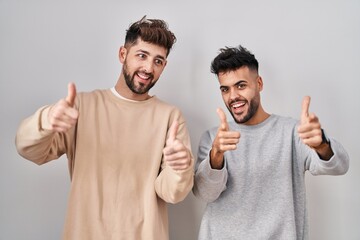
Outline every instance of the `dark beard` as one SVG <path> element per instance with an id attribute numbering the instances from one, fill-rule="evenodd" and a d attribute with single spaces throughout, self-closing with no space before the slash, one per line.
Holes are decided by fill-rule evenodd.
<path id="1" fill-rule="evenodd" d="M 258 109 L 259 105 L 259 97 L 254 97 L 256 98 L 251 99 L 249 103 L 249 108 L 247 113 L 242 119 L 238 120 L 233 113 L 229 107 L 228 108 L 228 109 L 236 123 L 241 124 L 243 124 L 250 120 L 256 113 Z"/>
<path id="2" fill-rule="evenodd" d="M 137 71 L 136 70 L 132 76 L 131 77 L 127 70 L 126 64 L 124 64 L 123 71 L 124 78 L 127 85 L 132 92 L 138 94 L 142 94 L 146 93 L 155 85 L 156 81 L 155 82 L 151 82 L 149 85 L 145 85 L 141 83 L 140 84 L 139 86 L 136 86 L 134 82 L 134 78 L 137 73 Z M 152 79 L 153 77 L 151 74 L 150 78 Z"/>

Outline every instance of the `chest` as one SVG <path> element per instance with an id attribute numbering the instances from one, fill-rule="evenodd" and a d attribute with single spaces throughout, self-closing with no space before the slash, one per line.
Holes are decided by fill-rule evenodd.
<path id="1" fill-rule="evenodd" d="M 259 179 L 263 179 L 268 180 L 281 178 L 283 176 L 291 173 L 293 162 L 293 135 L 291 129 L 283 129 L 267 129 L 267 131 L 251 132 L 242 132 L 241 137 L 236 150 L 226 152 L 225 157 L 227 164 L 230 179 L 235 182 L 243 182 L 245 178 L 251 181 L 259 181 Z"/>

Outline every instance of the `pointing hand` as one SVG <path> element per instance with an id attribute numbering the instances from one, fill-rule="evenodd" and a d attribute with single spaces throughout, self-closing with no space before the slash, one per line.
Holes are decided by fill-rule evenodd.
<path id="1" fill-rule="evenodd" d="M 174 170 L 182 170 L 186 169 L 190 166 L 191 160 L 191 156 L 189 151 L 185 146 L 181 140 L 177 139 L 177 134 L 179 126 L 178 122 L 174 121 L 171 126 L 169 130 L 169 135 L 166 141 L 166 144 L 164 149 L 163 150 L 164 160 L 168 166 L 169 166 Z"/>
<path id="2" fill-rule="evenodd" d="M 68 83 L 68 94 L 65 99 L 59 100 L 54 106 L 50 107 L 48 115 L 48 120 L 50 124 L 50 130 L 57 132 L 65 132 L 75 125 L 77 121 L 79 113 L 74 107 L 75 100 L 76 96 L 76 87 L 74 83 Z"/>
<path id="3" fill-rule="evenodd" d="M 305 144 L 312 148 L 315 148 L 321 145 L 322 141 L 322 136 L 321 125 L 317 116 L 313 113 L 309 113 L 310 100 L 310 96 L 305 96 L 302 103 L 302 108 L 300 120 L 300 124 L 298 128 L 298 132 L 300 137 Z"/>
<path id="4" fill-rule="evenodd" d="M 235 150 L 237 147 L 237 143 L 239 142 L 240 136 L 240 132 L 235 131 L 231 131 L 229 130 L 229 126 L 227 122 L 226 116 L 222 109 L 218 107 L 217 111 L 220 121 L 220 125 L 218 129 L 217 134 L 213 142 L 212 147 L 210 154 L 210 161 L 212 168 L 219 169 L 223 168 L 223 158 L 224 152 L 231 150 Z"/>

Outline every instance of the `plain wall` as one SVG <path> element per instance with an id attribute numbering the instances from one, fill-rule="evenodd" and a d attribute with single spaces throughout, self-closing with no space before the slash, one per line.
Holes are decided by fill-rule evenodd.
<path id="1" fill-rule="evenodd" d="M 199 138 L 203 131 L 218 124 L 217 107 L 224 107 L 216 78 L 210 71 L 210 63 L 221 47 L 241 44 L 254 53 L 260 63 L 260 74 L 263 78 L 264 88 L 261 96 L 264 108 L 270 113 L 299 118 L 303 96 L 310 95 L 312 99 L 310 110 L 316 113 L 327 133 L 341 142 L 347 150 L 351 159 L 349 172 L 343 176 L 313 176 L 306 173 L 306 180 L 311 239 L 320 240 L 360 240 L 360 160 L 359 142 L 360 96 L 359 92 L 360 46 L 360 0 L 302 1 L 277 0 L 273 1 L 187 1 L 151 1 L 41 0 L 0 0 L 0 161 L 0 240 L 38 240 L 61 239 L 70 181 L 65 157 L 39 167 L 17 155 L 14 143 L 15 134 L 20 121 L 31 114 L 42 105 L 53 103 L 67 94 L 67 82 L 74 81 L 79 91 L 90 91 L 96 88 L 109 88 L 115 85 L 121 69 L 118 59 L 118 50 L 124 40 L 125 32 L 129 25 L 146 14 L 150 18 L 161 18 L 166 20 L 178 40 L 169 56 L 166 69 L 151 93 L 179 107 L 186 117 L 192 140 L 193 152 L 196 157 Z M 171 240 L 196 240 L 204 205 L 190 193 L 184 202 L 169 206 L 170 230 Z"/>

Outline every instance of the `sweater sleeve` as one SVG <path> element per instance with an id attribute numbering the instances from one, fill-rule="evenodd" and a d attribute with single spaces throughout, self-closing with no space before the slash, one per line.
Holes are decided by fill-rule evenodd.
<path id="1" fill-rule="evenodd" d="M 225 159 L 224 166 L 221 170 L 213 169 L 211 168 L 209 155 L 211 148 L 212 144 L 212 140 L 210 136 L 210 132 L 208 131 L 202 135 L 199 146 L 198 152 L 198 156 L 195 169 L 195 180 L 193 190 L 194 195 L 198 197 L 204 201 L 209 203 L 215 201 L 226 188 L 226 186 L 228 175 L 227 169 L 226 158 Z"/>
<path id="2" fill-rule="evenodd" d="M 56 133 L 52 131 L 44 129 L 44 126 L 48 124 L 46 116 L 47 116 L 50 106 L 45 106 L 36 111 L 33 115 L 29 117 L 22 121 L 18 129 L 16 134 L 15 143 L 18 153 L 23 157 L 39 165 L 43 164 L 50 161 L 58 158 L 69 150 L 71 150 L 66 146 L 70 146 L 70 135 L 73 135 L 73 130 L 71 130 L 65 134 L 60 133 Z"/>
<path id="3" fill-rule="evenodd" d="M 348 170 L 349 166 L 349 156 L 344 148 L 339 142 L 332 138 L 330 138 L 330 145 L 333 151 L 334 155 L 328 160 L 322 160 L 314 150 L 311 150 L 310 157 L 310 161 L 306 161 L 306 169 L 313 175 L 341 175 L 345 174 Z"/>
<path id="4" fill-rule="evenodd" d="M 322 160 L 316 152 L 315 150 L 309 147 L 303 143 L 295 131 L 296 138 L 298 139 L 298 145 L 301 150 L 299 151 L 302 155 L 301 159 L 305 159 L 304 166 L 305 170 L 307 170 L 313 175 L 341 175 L 345 174 L 348 170 L 349 166 L 349 157 L 345 149 L 342 144 L 337 141 L 333 138 L 329 138 L 331 148 L 334 154 L 329 160 Z"/>
<path id="5" fill-rule="evenodd" d="M 171 203 L 177 203 L 185 199 L 185 198 L 191 190 L 193 186 L 194 172 L 194 162 L 193 155 L 191 150 L 191 146 L 189 134 L 185 124 L 184 120 L 179 120 L 179 127 L 177 137 L 178 138 L 183 141 L 183 143 L 190 152 L 191 161 L 190 165 L 187 169 L 183 170 L 174 170 L 169 166 L 167 166 L 162 158 L 162 162 L 161 171 L 158 176 L 155 182 L 155 190 L 158 196 L 166 202 Z"/>

